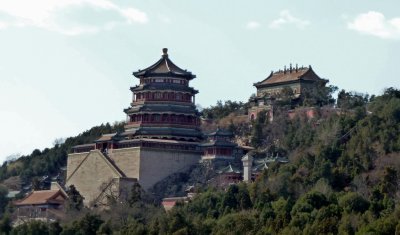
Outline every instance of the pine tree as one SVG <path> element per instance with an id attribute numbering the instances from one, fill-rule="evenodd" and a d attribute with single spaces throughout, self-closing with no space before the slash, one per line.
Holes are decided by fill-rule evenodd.
<path id="1" fill-rule="evenodd" d="M 80 211 L 83 207 L 83 202 L 84 198 L 75 187 L 74 185 L 70 185 L 67 191 L 68 197 L 68 199 L 66 207 L 68 211 L 71 210 L 75 210 Z"/>

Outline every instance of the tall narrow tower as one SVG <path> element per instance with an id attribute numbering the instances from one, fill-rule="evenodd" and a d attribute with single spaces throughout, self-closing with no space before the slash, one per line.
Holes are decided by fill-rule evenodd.
<path id="1" fill-rule="evenodd" d="M 127 115 L 127 125 L 125 126 L 126 134 L 135 139 L 142 138 L 176 140 L 195 142 L 201 140 L 202 135 L 199 127 L 200 123 L 199 118 L 199 114 L 195 106 L 195 95 L 199 92 L 188 85 L 195 76 L 191 72 L 182 69 L 175 65 L 169 58 L 167 48 L 164 48 L 161 59 L 154 64 L 144 69 L 133 73 L 134 76 L 140 80 L 140 84 L 131 88 L 133 95 L 133 99 L 130 107 L 124 110 Z"/>
<path id="2" fill-rule="evenodd" d="M 252 164 L 253 158 L 250 154 L 246 154 L 242 159 L 243 165 L 243 181 L 246 182 L 251 182 L 252 178 Z"/>
<path id="3" fill-rule="evenodd" d="M 69 154 L 66 185 L 74 185 L 85 198 L 85 204 L 94 203 L 99 203 L 105 198 L 103 185 L 110 185 L 120 191 L 126 189 L 132 182 L 137 181 L 146 190 L 169 175 L 184 170 L 199 162 L 201 155 L 199 144 L 202 139 L 200 128 L 199 114 L 195 106 L 195 95 L 199 92 L 189 86 L 189 82 L 196 77 L 190 72 L 182 69 L 175 65 L 168 57 L 168 50 L 164 48 L 160 59 L 154 64 L 145 69 L 132 73 L 139 81 L 139 85 L 130 88 L 133 94 L 130 107 L 124 110 L 127 116 L 127 122 L 124 132 L 107 134 L 102 136 L 93 143 L 75 146 L 74 153 Z"/>

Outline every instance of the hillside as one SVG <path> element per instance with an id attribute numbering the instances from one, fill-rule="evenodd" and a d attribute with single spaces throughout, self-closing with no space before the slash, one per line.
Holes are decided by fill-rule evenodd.
<path id="1" fill-rule="evenodd" d="M 42 150 L 36 149 L 29 155 L 22 156 L 17 159 L 9 161 L 5 161 L 0 168 L 0 182 L 11 190 L 21 191 L 21 194 L 28 192 L 33 188 L 38 189 L 47 189 L 50 185 L 50 180 L 56 180 L 63 184 L 65 169 L 66 167 L 67 155 L 71 150 L 73 146 L 80 144 L 89 143 L 100 137 L 103 133 L 110 133 L 122 130 L 124 123 L 115 123 L 113 126 L 108 123 L 94 127 L 89 130 L 85 131 L 77 136 L 68 138 L 63 141 L 57 143 L 51 148 L 46 148 Z"/>
<path id="2" fill-rule="evenodd" d="M 64 228 L 58 227 L 62 234 L 95 234 L 87 231 L 98 231 L 102 234 L 172 234 L 384 234 L 400 233 L 400 190 L 399 183 L 400 161 L 400 91 L 389 87 L 382 95 L 369 97 L 360 94 L 340 91 L 337 102 L 338 108 L 326 113 L 323 107 L 315 108 L 317 115 L 312 118 L 308 117 L 301 110 L 307 107 L 298 107 L 293 115 L 289 117 L 287 107 L 277 107 L 274 111 L 274 121 L 269 123 L 262 114 L 252 123 L 244 123 L 240 116 L 245 114 L 245 104 L 220 103 L 203 111 L 203 115 L 210 120 L 205 128 L 211 129 L 217 125 L 232 129 L 238 136 L 238 141 L 245 141 L 254 146 L 258 155 L 279 153 L 286 156 L 290 162 L 286 164 L 272 163 L 255 182 L 247 184 L 243 183 L 231 186 L 225 191 L 209 187 L 201 188 L 191 202 L 178 204 L 167 214 L 143 192 L 132 194 L 130 201 L 112 204 L 109 211 L 79 211 L 67 221 L 60 221 Z M 73 138 L 69 138 L 61 145 L 42 151 L 36 150 L 30 155 L 13 162 L 4 164 L 0 169 L 1 180 L 13 176 L 20 176 L 24 182 L 36 176 L 54 175 L 60 167 L 65 166 L 65 157 L 71 146 L 94 140 L 101 134 L 118 130 L 122 125 L 102 125 Z M 164 193 L 182 192 L 182 186 L 178 183 L 188 184 L 196 181 L 204 173 L 198 168 L 190 173 L 177 175 L 164 182 L 163 189 Z M 29 230 L 30 226 L 47 231 L 57 225 L 30 224 L 13 230 L 23 233 Z M 4 227 L 7 222 L 4 218 L 0 225 Z"/>

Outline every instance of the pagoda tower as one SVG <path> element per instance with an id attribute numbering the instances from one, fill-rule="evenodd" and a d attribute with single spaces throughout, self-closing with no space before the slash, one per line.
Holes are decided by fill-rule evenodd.
<path id="1" fill-rule="evenodd" d="M 68 154 L 67 167 L 66 186 L 74 185 L 85 198 L 84 205 L 101 205 L 107 198 L 106 193 L 111 191 L 120 196 L 129 191 L 129 187 L 136 182 L 140 184 L 142 188 L 146 190 L 170 175 L 187 169 L 191 166 L 198 163 L 202 155 L 200 143 L 203 137 L 200 127 L 199 114 L 195 106 L 195 95 L 199 92 L 188 85 L 196 76 L 190 72 L 182 69 L 175 65 L 168 57 L 168 50 L 164 47 L 162 57 L 156 63 L 147 68 L 133 73 L 135 77 L 139 79 L 139 85 L 130 88 L 133 94 L 131 105 L 123 111 L 127 116 L 127 121 L 124 132 L 105 134 L 92 143 L 74 146 L 73 153 Z"/>
<path id="2" fill-rule="evenodd" d="M 133 98 L 130 107 L 124 110 L 127 115 L 127 122 L 124 135 L 129 139 L 141 139 L 145 138 L 154 139 L 177 140 L 184 141 L 197 142 L 202 139 L 202 134 L 200 130 L 200 124 L 199 113 L 196 109 L 195 104 L 195 96 L 199 91 L 189 86 L 189 82 L 196 77 L 194 74 L 175 65 L 169 58 L 168 53 L 168 49 L 164 47 L 162 56 L 156 63 L 145 69 L 132 73 L 140 81 L 139 85 L 129 88 L 133 93 Z"/>

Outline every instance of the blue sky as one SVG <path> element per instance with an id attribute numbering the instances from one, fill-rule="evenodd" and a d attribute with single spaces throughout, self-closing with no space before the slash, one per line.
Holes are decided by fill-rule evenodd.
<path id="1" fill-rule="evenodd" d="M 101 123 L 125 120 L 123 109 L 129 106 L 131 95 L 129 87 L 137 84 L 137 80 L 131 75 L 132 71 L 147 67 L 159 59 L 162 47 L 168 47 L 170 57 L 178 66 L 191 71 L 198 77 L 190 84 L 200 91 L 195 101 L 205 108 L 219 100 L 246 101 L 255 90 L 252 84 L 265 78 L 271 71 L 280 69 L 289 64 L 311 65 L 318 74 L 340 88 L 372 94 L 380 94 L 385 87 L 398 86 L 400 71 L 398 64 L 400 60 L 400 6 L 399 0 L 385 1 L 361 0 L 248 1 L 154 1 L 68 0 L 14 0 L 0 2 L 0 120 L 2 133 L 0 137 L 0 161 L 15 153 L 26 154 L 37 148 L 51 147 L 55 138 L 72 136 Z"/>

